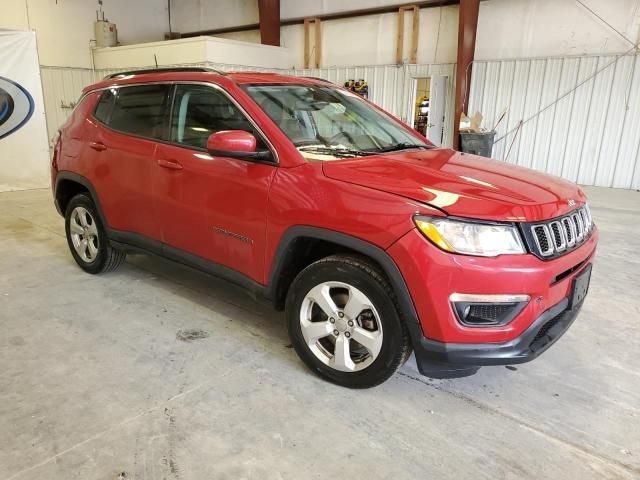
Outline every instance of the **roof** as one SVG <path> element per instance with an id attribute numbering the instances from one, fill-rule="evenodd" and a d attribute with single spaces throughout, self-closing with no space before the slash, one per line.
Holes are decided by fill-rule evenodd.
<path id="1" fill-rule="evenodd" d="M 229 72 L 228 76 L 232 78 L 238 83 L 286 83 L 309 84 L 315 84 L 330 83 L 326 80 L 323 80 L 318 78 L 288 75 L 268 72 Z"/>
<path id="2" fill-rule="evenodd" d="M 270 83 L 277 84 L 287 83 L 292 84 L 323 85 L 330 82 L 319 78 L 303 77 L 267 72 L 251 72 L 247 71 L 231 72 L 222 72 L 206 67 L 177 67 L 173 68 L 165 68 L 120 72 L 108 76 L 100 82 L 88 86 L 83 89 L 84 93 L 94 90 L 111 86 L 135 83 L 167 81 L 201 81 L 210 82 L 215 79 L 216 83 L 222 83 L 229 81 L 238 84 L 266 84 Z"/>

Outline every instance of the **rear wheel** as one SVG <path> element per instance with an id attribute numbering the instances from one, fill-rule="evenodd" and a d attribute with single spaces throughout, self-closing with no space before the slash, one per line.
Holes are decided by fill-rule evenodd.
<path id="1" fill-rule="evenodd" d="M 101 222 L 92 199 L 86 194 L 79 194 L 72 198 L 67 206 L 65 214 L 65 228 L 68 244 L 73 257 L 78 265 L 87 272 L 94 274 L 114 270 L 126 259 L 126 253 L 112 247 L 109 242 L 104 227 Z"/>
<path id="2" fill-rule="evenodd" d="M 317 374 L 337 384 L 352 388 L 367 388 L 385 382 L 410 355 L 410 344 L 408 332 L 399 314 L 392 288 L 384 275 L 374 264 L 361 257 L 336 255 L 318 261 L 303 270 L 292 283 L 287 299 L 287 315 L 290 338 L 299 356 Z"/>

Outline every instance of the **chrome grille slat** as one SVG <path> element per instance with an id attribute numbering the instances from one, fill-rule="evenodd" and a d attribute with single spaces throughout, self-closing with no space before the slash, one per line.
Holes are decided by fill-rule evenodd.
<path id="1" fill-rule="evenodd" d="M 568 216 L 561 220 L 567 240 L 567 247 L 572 248 L 576 242 L 575 227 L 573 223 Z"/>
<path id="2" fill-rule="evenodd" d="M 588 215 L 586 207 L 580 210 L 580 212 L 585 228 L 585 233 L 586 233 L 590 232 L 591 228 L 591 222 Z"/>
<path id="3" fill-rule="evenodd" d="M 553 233 L 555 250 L 558 252 L 564 251 L 566 248 L 566 240 L 564 230 L 561 223 L 558 221 L 554 221 L 550 223 L 551 234 Z"/>
<path id="4" fill-rule="evenodd" d="M 575 248 L 588 239 L 593 229 L 593 221 L 588 206 L 584 205 L 565 216 L 548 221 L 536 223 L 530 226 L 531 237 L 533 242 L 532 248 L 536 254 L 544 258 L 550 258 L 569 251 Z"/>
<path id="5" fill-rule="evenodd" d="M 584 231 L 583 224 L 581 218 L 581 217 L 578 213 L 574 213 L 571 217 L 571 218 L 574 223 L 576 227 L 576 240 L 578 243 L 582 241 L 584 237 Z"/>
<path id="6" fill-rule="evenodd" d="M 552 255 L 554 250 L 553 243 L 549 229 L 547 225 L 543 224 L 541 225 L 537 225 L 531 228 L 534 234 L 534 238 L 536 242 L 541 255 L 546 256 Z"/>

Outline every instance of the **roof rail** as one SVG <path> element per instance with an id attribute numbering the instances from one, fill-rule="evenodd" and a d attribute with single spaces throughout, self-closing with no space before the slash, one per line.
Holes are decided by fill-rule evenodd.
<path id="1" fill-rule="evenodd" d="M 143 69 L 119 72 L 105 76 L 103 80 L 115 79 L 119 77 L 133 75 L 155 73 L 186 72 L 203 72 L 216 73 L 222 75 L 226 75 L 226 73 L 209 67 L 167 67 L 165 68 L 161 68 Z"/>
<path id="2" fill-rule="evenodd" d="M 326 79 L 320 77 L 310 76 L 301 76 L 301 78 L 306 78 L 324 82 L 327 83 L 333 84 L 334 83 Z"/>

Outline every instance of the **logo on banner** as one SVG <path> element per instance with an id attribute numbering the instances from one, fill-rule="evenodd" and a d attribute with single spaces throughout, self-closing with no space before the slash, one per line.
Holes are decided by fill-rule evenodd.
<path id="1" fill-rule="evenodd" d="M 0 139 L 1 139 L 13 133 L 26 124 L 33 114 L 34 108 L 34 102 L 32 97 L 26 89 L 17 83 L 0 76 Z"/>

